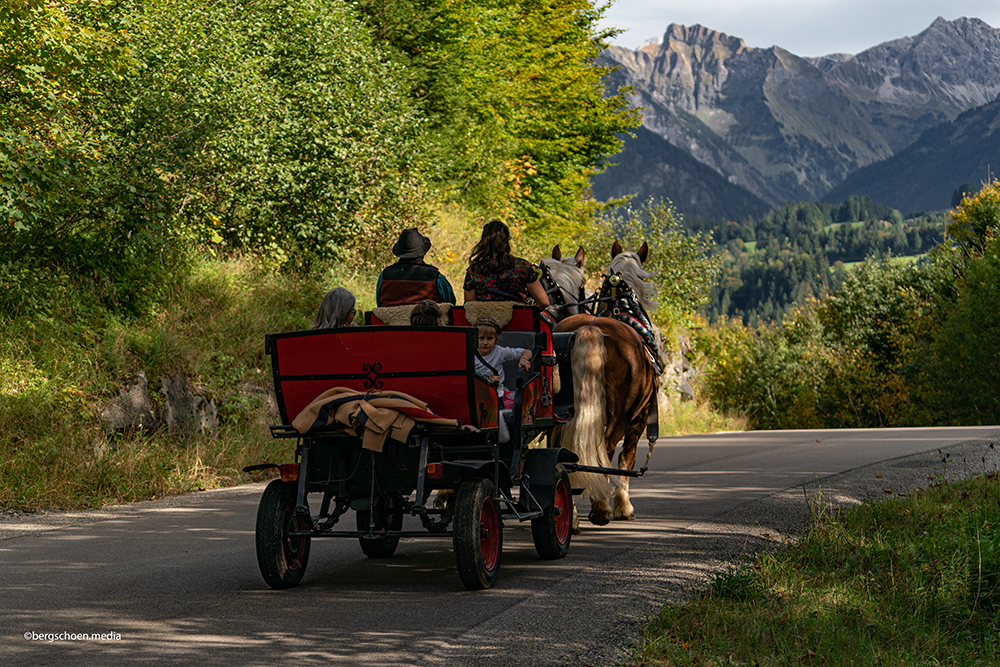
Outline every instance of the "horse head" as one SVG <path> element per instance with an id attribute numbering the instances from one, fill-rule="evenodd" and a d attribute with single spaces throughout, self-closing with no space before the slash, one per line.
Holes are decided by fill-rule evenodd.
<path id="1" fill-rule="evenodd" d="M 611 247 L 611 259 L 605 279 L 605 287 L 613 277 L 618 276 L 625 281 L 631 289 L 642 308 L 649 312 L 656 309 L 657 305 L 655 301 L 656 291 L 655 283 L 650 280 L 655 274 L 646 270 L 643 266 L 648 258 L 649 249 L 648 244 L 644 242 L 637 252 L 624 250 L 617 239 Z M 602 286 L 602 294 L 606 290 Z"/>
<path id="2" fill-rule="evenodd" d="M 658 327 L 652 323 L 649 312 L 656 309 L 656 287 L 652 280 L 654 274 L 643 267 L 649 253 L 648 243 L 643 243 L 638 252 L 624 250 L 619 242 L 615 240 L 611 252 L 612 259 L 599 292 L 595 308 L 595 314 L 611 316 L 630 325 L 639 333 L 650 352 L 651 358 L 660 369 L 664 368 L 667 362 L 661 334 Z"/>
<path id="3" fill-rule="evenodd" d="M 584 300 L 584 284 L 586 280 L 584 270 L 585 251 L 581 246 L 575 256 L 563 258 L 560 248 L 557 244 L 553 249 L 551 258 L 543 258 L 538 265 L 541 272 L 540 280 L 549 298 L 550 304 L 546 311 L 558 321 L 571 315 L 578 314 L 580 310 L 577 304 Z"/>

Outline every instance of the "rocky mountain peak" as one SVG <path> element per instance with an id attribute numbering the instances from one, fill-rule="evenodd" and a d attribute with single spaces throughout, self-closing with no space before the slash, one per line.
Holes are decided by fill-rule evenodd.
<path id="1" fill-rule="evenodd" d="M 889 41 L 860 53 L 845 67 L 833 69 L 831 74 L 837 79 L 854 86 L 861 84 L 870 89 L 876 100 L 892 104 L 918 104 L 936 107 L 950 119 L 965 109 L 988 103 L 1000 93 L 1000 29 L 995 29 L 980 19 L 960 18 L 950 22 L 939 16 L 930 26 L 916 36 Z"/>
<path id="2" fill-rule="evenodd" d="M 706 27 L 699 24 L 688 26 L 673 23 L 668 26 L 662 41 L 661 48 L 666 49 L 673 45 L 685 45 L 689 47 L 700 47 L 707 53 L 715 53 L 717 47 L 721 47 L 731 54 L 740 53 L 748 48 L 744 40 Z"/>

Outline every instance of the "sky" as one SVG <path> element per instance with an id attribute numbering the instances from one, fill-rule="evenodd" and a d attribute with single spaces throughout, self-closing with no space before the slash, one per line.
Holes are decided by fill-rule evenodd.
<path id="1" fill-rule="evenodd" d="M 979 18 L 995 28 L 1000 28 L 1000 0 L 617 0 L 607 10 L 601 27 L 616 27 L 625 31 L 610 41 L 615 44 L 634 49 L 650 38 L 661 37 L 671 22 L 689 26 L 697 24 L 744 39 L 747 45 L 753 47 L 779 46 L 796 55 L 808 57 L 839 53 L 855 54 L 880 43 L 923 32 L 939 15 L 950 21 L 960 17 Z"/>

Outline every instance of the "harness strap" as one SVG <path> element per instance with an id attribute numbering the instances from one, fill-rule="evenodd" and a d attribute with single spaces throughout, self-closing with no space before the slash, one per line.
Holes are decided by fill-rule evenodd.
<path id="1" fill-rule="evenodd" d="M 654 392 L 654 398 L 647 414 L 646 429 L 646 435 L 648 442 L 648 449 L 646 459 L 644 464 L 640 470 L 640 475 L 644 473 L 648 468 L 649 463 L 658 435 L 658 401 L 656 395 L 659 392 Z"/>
<path id="2" fill-rule="evenodd" d="M 619 272 L 611 276 L 606 276 L 599 295 L 595 309 L 595 314 L 605 314 L 626 324 L 635 330 L 643 340 L 647 355 L 658 377 L 663 374 L 663 369 L 658 358 L 657 345 L 654 333 L 654 329 L 644 309 L 638 300 L 634 292 Z"/>

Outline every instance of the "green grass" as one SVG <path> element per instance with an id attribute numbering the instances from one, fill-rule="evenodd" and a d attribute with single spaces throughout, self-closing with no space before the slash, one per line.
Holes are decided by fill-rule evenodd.
<path id="1" fill-rule="evenodd" d="M 893 255 L 887 258 L 890 261 L 897 264 L 906 264 L 915 262 L 924 257 L 926 253 L 918 255 L 898 256 Z M 863 261 L 858 261 L 854 262 L 848 262 L 843 264 L 845 269 L 851 269 L 856 267 L 863 263 Z M 834 267 L 830 266 L 830 270 L 833 271 Z"/>
<path id="2" fill-rule="evenodd" d="M 748 421 L 745 417 L 718 413 L 707 401 L 691 401 L 681 402 L 674 398 L 668 410 L 661 409 L 659 417 L 659 433 L 661 437 L 728 431 L 743 431 L 748 429 Z"/>
<path id="3" fill-rule="evenodd" d="M 942 484 L 904 498 L 871 503 L 831 513 L 816 511 L 813 523 L 797 544 L 775 554 L 759 556 L 753 566 L 720 573 L 690 604 L 666 608 L 646 630 L 642 647 L 630 663 L 638 665 L 786 665 L 809 664 L 874 666 L 889 665 L 994 665 L 1000 658 L 1000 482 L 993 474 L 954 484 Z"/>
<path id="4" fill-rule="evenodd" d="M 375 273 L 361 266 L 339 267 L 307 276 L 274 275 L 249 259 L 196 261 L 188 275 L 172 284 L 157 309 L 140 318 L 122 319 L 87 302 L 86 285 L 58 292 L 50 312 L 24 315 L 0 323 L 0 456 L 0 506 L 24 509 L 89 507 L 235 484 L 257 479 L 240 471 L 244 465 L 292 457 L 289 441 L 271 439 L 267 426 L 275 421 L 258 399 L 240 391 L 240 385 L 268 386 L 271 369 L 263 348 L 264 334 L 306 328 L 326 290 L 344 284 L 359 296 L 359 306 L 368 307 Z M 216 401 L 220 421 L 218 437 L 180 439 L 161 432 L 107 433 L 99 417 L 102 407 L 139 371 L 146 372 L 151 400 L 158 402 L 162 377 L 183 373 L 198 394 Z"/>
<path id="5" fill-rule="evenodd" d="M 824 231 L 829 232 L 840 229 L 841 227 L 848 226 L 852 228 L 852 229 L 856 229 L 864 226 L 866 222 L 855 221 L 853 222 L 837 223 L 833 223 L 829 225 L 824 226 Z"/>

